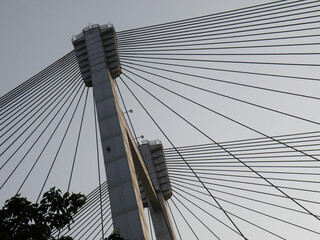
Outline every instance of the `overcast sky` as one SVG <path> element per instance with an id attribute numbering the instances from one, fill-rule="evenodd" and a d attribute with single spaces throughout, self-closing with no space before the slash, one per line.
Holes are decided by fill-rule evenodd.
<path id="1" fill-rule="evenodd" d="M 268 2 L 267 0 L 163 0 L 159 1 L 153 0 L 57 0 L 0 0 L 0 27 L 1 31 L 0 46 L 0 59 L 1 79 L 0 96 L 17 86 L 72 50 L 73 48 L 71 41 L 72 36 L 79 33 L 89 24 L 104 24 L 110 22 L 115 26 L 116 32 L 129 29 L 205 15 Z M 278 120 L 271 118 L 263 122 L 265 128 L 258 124 L 263 119 L 264 113 L 257 112 L 257 116 L 246 119 L 253 126 L 257 126 L 273 135 L 288 133 L 318 130 L 318 128 L 304 123 L 300 126 L 294 121 L 283 121 L 283 125 L 277 124 Z M 218 121 L 209 120 L 209 122 L 218 139 L 227 140 L 235 132 Z M 186 129 L 181 125 L 170 124 L 168 132 L 179 131 L 174 140 L 181 140 L 181 144 L 197 144 L 197 138 L 193 141 L 192 137 L 181 137 Z M 306 111 L 301 113 L 312 119 L 319 120 L 318 105 L 309 105 L 309 102 L 302 102 L 301 109 Z M 313 85 L 299 85 L 295 87 L 290 85 L 278 86 L 283 89 L 290 88 L 295 91 L 304 86 L 309 94 L 314 95 L 319 93 L 318 88 L 314 88 Z M 221 106 L 221 110 L 227 107 L 231 109 L 231 114 L 238 115 L 237 110 L 241 116 L 247 114 L 231 102 Z M 149 139 L 160 138 L 161 136 L 143 131 L 144 122 L 138 122 L 139 134 L 145 134 Z M 274 98 L 274 102 L 278 101 L 279 105 L 283 103 L 282 109 L 294 110 L 298 105 L 290 104 L 292 100 L 280 101 Z M 239 139 L 243 137 L 241 130 L 233 139 Z M 246 97 L 247 92 L 237 93 L 242 97 Z M 259 93 L 253 93 L 254 97 L 259 100 Z M 219 107 L 217 102 L 211 99 L 211 103 Z M 288 132 L 283 126 L 287 125 Z M 269 103 L 273 103 L 271 97 Z M 189 110 L 182 107 L 181 110 Z M 224 136 L 227 131 L 229 135 Z M 234 93 L 233 88 L 230 93 Z M 196 114 L 191 113 L 191 117 Z M 166 147 L 170 147 L 167 143 Z"/>
<path id="2" fill-rule="evenodd" d="M 0 0 L 0 24 L 1 28 L 0 49 L 1 83 L 0 94 L 2 95 L 30 77 L 37 73 L 73 49 L 70 39 L 72 35 L 77 34 L 90 23 L 95 23 L 104 24 L 108 22 L 113 23 L 117 31 L 161 23 L 223 11 L 264 2 L 263 0 L 248 0 L 244 1 L 232 0 L 203 0 L 199 1 L 185 0 L 178 0 L 172 1 L 168 0 L 156 1 L 140 0 L 136 1 L 124 0 L 95 0 L 91 1 L 79 0 L 55 0 L 30 0 L 26 1 L 22 0 Z"/>

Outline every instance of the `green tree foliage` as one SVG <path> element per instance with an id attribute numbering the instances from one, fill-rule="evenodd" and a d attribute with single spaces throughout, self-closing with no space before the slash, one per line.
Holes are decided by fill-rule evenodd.
<path id="1" fill-rule="evenodd" d="M 84 204 L 86 200 L 85 196 L 81 194 L 69 194 L 68 192 L 62 195 L 60 189 L 51 188 L 48 192 L 44 193 L 43 197 L 39 204 L 37 203 L 32 203 L 25 198 L 17 195 L 6 201 L 5 206 L 0 211 L 0 240 L 73 240 L 73 238 L 69 236 L 56 237 L 52 235 L 54 230 L 60 231 L 67 226 L 69 227 L 73 221 L 73 217 Z M 119 230 L 114 232 L 105 240 L 125 240 L 120 235 Z"/>
<path id="2" fill-rule="evenodd" d="M 53 230 L 57 230 L 58 232 L 66 226 L 68 226 L 73 222 L 73 217 L 81 206 L 84 204 L 86 199 L 84 195 L 71 193 L 73 194 L 66 193 L 62 195 L 59 189 L 52 188 L 43 195 L 43 199 L 38 203 L 31 203 L 25 198 L 17 195 L 6 201 L 5 205 L 0 212 L 0 239 L 3 240 L 60 240 L 72 240 L 71 237 L 66 236 L 55 238 L 52 234 Z"/>

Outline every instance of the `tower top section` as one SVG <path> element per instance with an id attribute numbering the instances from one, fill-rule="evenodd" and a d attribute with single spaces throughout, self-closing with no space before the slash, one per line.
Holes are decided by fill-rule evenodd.
<path id="1" fill-rule="evenodd" d="M 117 45 L 116 33 L 114 28 L 112 24 L 101 25 L 97 24 L 93 24 L 83 29 L 81 33 L 73 37 L 72 41 L 80 69 L 81 74 L 86 86 L 90 87 L 92 86 L 91 73 L 91 67 L 89 63 L 88 49 L 87 49 L 90 44 L 88 44 L 88 41 L 92 41 L 92 38 L 97 38 L 96 41 L 100 41 L 102 46 L 105 62 L 112 77 L 114 78 L 118 77 L 121 73 L 121 69 L 120 62 Z M 97 31 L 99 34 L 97 35 Z"/>

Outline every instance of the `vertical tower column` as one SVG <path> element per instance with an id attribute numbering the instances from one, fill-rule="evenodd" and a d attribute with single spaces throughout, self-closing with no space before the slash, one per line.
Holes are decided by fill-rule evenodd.
<path id="1" fill-rule="evenodd" d="M 159 140 L 154 141 L 144 141 L 139 147 L 150 176 L 153 186 L 156 192 L 158 198 L 159 204 L 156 208 L 150 204 L 149 205 L 146 197 L 145 199 L 145 193 L 143 189 L 142 190 L 143 204 L 149 207 L 152 219 L 154 226 L 155 233 L 157 240 L 161 240 L 176 239 L 171 220 L 169 216 L 169 212 L 165 200 L 168 200 L 172 195 L 172 190 L 165 161 L 162 144 Z"/>
<path id="2" fill-rule="evenodd" d="M 105 56 L 105 49 L 112 47 L 112 43 L 110 46 L 103 44 L 102 37 L 109 38 L 108 34 L 113 34 L 113 30 L 103 34 L 103 30 L 97 25 L 91 28 L 85 29 L 81 35 L 73 42 L 75 46 L 78 58 L 79 62 L 83 76 L 85 76 L 85 70 L 91 74 L 85 79 L 87 85 L 93 87 L 93 91 L 97 112 L 103 153 L 107 178 L 114 229 L 120 229 L 122 235 L 125 239 L 136 240 L 149 239 L 149 235 L 146 221 L 144 215 L 142 203 L 130 146 L 128 134 L 121 110 L 118 103 L 113 79 L 110 73 L 110 67 L 113 63 L 108 63 Z M 81 57 L 81 48 L 84 54 Z M 112 42 L 112 35 L 109 40 Z"/>
<path id="3" fill-rule="evenodd" d="M 171 190 L 165 191 L 166 186 L 158 182 L 154 177 L 159 177 L 158 174 L 152 166 L 154 160 L 150 148 L 143 150 L 146 160 L 144 161 L 137 147 L 125 120 L 118 101 L 114 78 L 120 75 L 121 71 L 119 59 L 117 51 L 115 32 L 113 26 L 104 26 L 94 25 L 85 29 L 72 40 L 82 76 L 86 86 L 93 87 L 93 91 L 98 118 L 102 148 L 104 157 L 114 229 L 120 229 L 121 234 L 125 239 L 132 240 L 145 240 L 149 239 L 149 234 L 143 208 L 143 204 L 137 177 L 138 175 L 142 186 L 144 194 L 147 200 L 145 205 L 150 208 L 154 227 L 157 239 L 162 240 L 176 239 L 173 229 L 166 205 L 165 198 L 171 194 Z M 152 172 L 153 176 L 151 178 L 147 170 Z M 140 149 L 145 149 L 142 145 Z M 160 189 L 160 185 L 165 187 Z"/>

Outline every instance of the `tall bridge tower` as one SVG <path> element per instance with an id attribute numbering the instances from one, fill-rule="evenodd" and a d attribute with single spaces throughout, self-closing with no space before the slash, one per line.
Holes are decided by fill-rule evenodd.
<path id="1" fill-rule="evenodd" d="M 99 25 L 95 24 L 86 28 L 72 40 L 83 79 L 87 87 L 92 87 L 98 119 L 101 140 L 108 185 L 114 229 L 120 229 L 121 233 L 126 239 L 135 240 L 149 239 L 149 232 L 144 214 L 144 206 L 150 208 L 155 233 L 158 240 L 176 239 L 165 200 L 171 197 L 171 188 L 164 160 L 161 143 L 146 142 L 138 148 L 122 113 L 117 95 L 114 78 L 118 77 L 121 73 L 121 68 L 117 48 L 116 34 L 113 25 Z"/>

